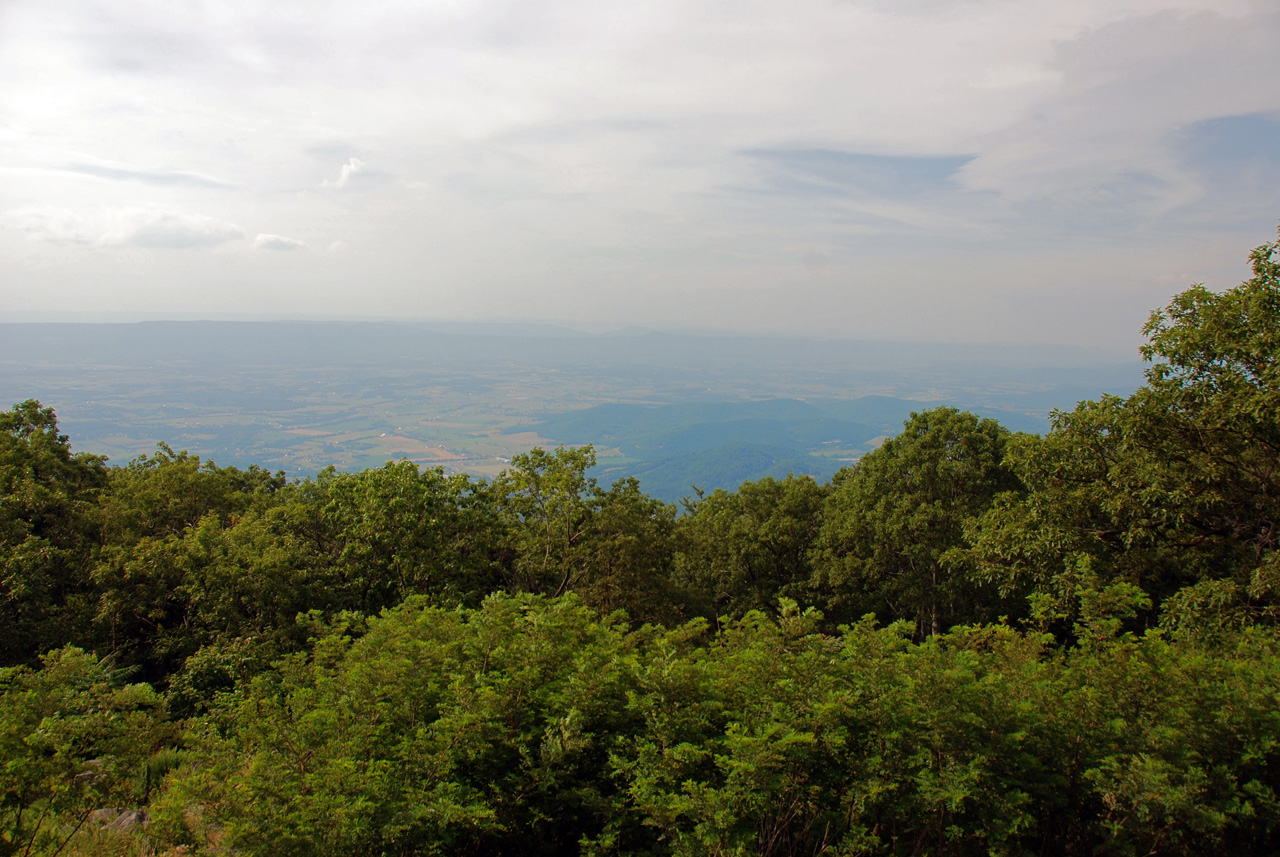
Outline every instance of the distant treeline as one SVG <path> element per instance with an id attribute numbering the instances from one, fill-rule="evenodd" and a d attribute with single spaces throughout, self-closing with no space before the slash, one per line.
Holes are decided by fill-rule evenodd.
<path id="1" fill-rule="evenodd" d="M 420 470 L 410 462 L 292 482 L 265 469 L 224 467 L 166 447 L 119 467 L 72 450 L 52 411 L 28 400 L 0 417 L 0 854 L 493 855 L 1090 855 L 1275 853 L 1280 847 L 1280 267 L 1280 241 L 1253 251 L 1253 278 L 1223 295 L 1192 287 L 1147 322 L 1146 383 L 1129 398 L 1104 397 L 1055 415 L 1047 435 L 1013 434 L 994 421 L 946 407 L 913 414 L 900 433 L 824 483 L 805 476 L 767 478 L 686 500 L 683 515 L 624 478 L 605 489 L 591 478 L 592 448 L 533 449 L 493 481 Z"/>

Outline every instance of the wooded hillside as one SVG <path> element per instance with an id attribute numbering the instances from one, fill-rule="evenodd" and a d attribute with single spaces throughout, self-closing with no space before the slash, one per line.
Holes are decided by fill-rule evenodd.
<path id="1" fill-rule="evenodd" d="M 1253 251 L 1253 278 L 1225 294 L 1191 287 L 1146 324 L 1146 384 L 1128 399 L 1104 397 L 1055 415 L 1047 435 L 1013 434 L 992 420 L 942 406 L 913 415 L 899 434 L 826 483 L 789 475 L 691 498 L 681 510 L 645 495 L 633 479 L 597 485 L 591 447 L 533 450 L 492 481 L 447 475 L 406 462 L 297 482 L 263 469 L 224 467 L 166 447 L 119 467 L 74 451 L 51 411 L 32 399 L 0 416 L 0 854 L 520 855 L 1193 854 L 1269 853 L 1280 848 L 1280 555 L 1280 241 Z"/>

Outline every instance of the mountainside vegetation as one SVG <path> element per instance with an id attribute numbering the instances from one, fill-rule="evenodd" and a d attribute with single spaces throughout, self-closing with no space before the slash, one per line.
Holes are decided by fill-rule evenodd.
<path id="1" fill-rule="evenodd" d="M 73 449 L 51 409 L 29 399 L 0 418 L 0 855 L 948 855 L 1165 855 L 1275 853 L 1280 840 L 1280 240 L 1252 252 L 1253 278 L 1224 294 L 1193 286 L 1146 323 L 1146 383 L 1131 396 L 1085 400 L 1036 436 L 945 406 L 914 413 L 899 433 L 826 482 L 794 473 L 693 495 L 679 508 L 644 493 L 633 477 L 599 485 L 592 446 L 533 449 L 492 480 L 450 475 L 406 461 L 297 481 L 260 467 L 224 467 L 166 446 L 119 467 Z"/>

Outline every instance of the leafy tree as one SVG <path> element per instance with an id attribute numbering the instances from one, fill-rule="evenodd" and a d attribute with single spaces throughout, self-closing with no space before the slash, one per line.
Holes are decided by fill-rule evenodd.
<path id="1" fill-rule="evenodd" d="M 690 591 L 701 594 L 701 610 L 710 617 L 725 615 L 741 617 L 751 610 L 773 610 L 780 595 L 801 596 L 810 576 L 809 552 L 822 526 L 823 505 L 829 490 L 807 476 L 789 476 L 781 480 L 770 477 L 743 484 L 736 493 L 721 490 L 687 503 L 687 514 L 678 521 L 681 553 L 678 559 L 679 579 Z"/>
<path id="2" fill-rule="evenodd" d="M 614 761 L 627 783 L 631 811 L 662 834 L 655 852 L 674 855 L 818 853 L 836 843 L 844 827 L 837 784 L 844 776 L 832 762 L 846 736 L 828 716 L 834 709 L 824 704 L 837 679 L 830 667 L 839 654 L 839 641 L 813 633 L 821 616 L 786 602 L 778 624 L 757 610 L 725 626 L 711 647 L 701 649 L 703 625 L 697 622 L 658 638 L 640 668 L 638 688 L 628 705 L 643 718 L 645 729 L 626 738 Z"/>
<path id="3" fill-rule="evenodd" d="M 1155 312 L 1143 330 L 1149 341 L 1141 350 L 1149 365 L 1146 385 L 1133 396 L 1135 444 L 1161 465 L 1151 469 L 1146 491 L 1155 496 L 1168 525 L 1176 527 L 1195 541 L 1194 556 L 1206 573 L 1216 575 L 1222 569 L 1247 574 L 1264 564 L 1280 545 L 1280 333 L 1280 245 L 1280 241 L 1256 248 L 1251 255 L 1253 278 L 1220 295 L 1197 285 L 1175 297 L 1165 309 Z"/>
<path id="4" fill-rule="evenodd" d="M 837 475 L 824 514 L 820 545 L 821 556 L 820 581 L 831 589 L 835 607 L 880 608 L 891 618 L 912 618 L 919 633 L 939 634 L 953 622 L 972 620 L 1004 605 L 989 602 L 977 589 L 964 561 L 949 560 L 948 552 L 963 545 L 965 522 L 984 511 L 998 494 L 1018 489 L 1018 481 L 1002 462 L 1010 434 L 996 422 L 945 406 L 910 416 L 902 432 Z"/>
<path id="5" fill-rule="evenodd" d="M 969 521 L 965 532 L 970 546 L 956 553 L 974 566 L 976 575 L 1009 597 L 1033 596 L 1038 617 L 1069 622 L 1078 617 L 1082 597 L 1118 581 L 1151 583 L 1181 574 L 1178 567 L 1169 565 L 1158 553 L 1159 536 L 1147 523 L 1132 495 L 1116 487 L 1136 468 L 1125 427 L 1131 415 L 1124 400 L 1107 395 L 1098 400 L 1082 402 L 1074 411 L 1052 415 L 1052 431 L 1044 437 L 1018 435 L 1008 445 L 1004 463 L 1018 475 L 1026 493 L 1001 495 L 983 515 Z"/>
<path id="6" fill-rule="evenodd" d="M 433 608 L 416 599 L 370 622 L 368 633 L 355 642 L 341 632 L 323 638 L 311 654 L 289 658 L 278 673 L 255 680 L 227 716 L 225 737 L 205 732 L 203 761 L 175 777 L 156 813 L 165 836 L 200 838 L 187 809 L 193 800 L 218 808 L 237 853 L 282 855 L 475 854 L 555 854 L 569 852 L 604 825 L 616 787 L 609 775 L 609 754 L 618 735 L 632 730 L 625 704 L 631 671 L 622 629 L 606 623 L 572 597 L 555 600 L 500 595 L 489 598 L 479 610 Z"/>
<path id="7" fill-rule="evenodd" d="M 1044 816 L 1041 827 L 1068 845 L 1074 853 L 1143 854 L 1209 854 L 1260 853 L 1274 849 L 1279 813 L 1275 738 L 1280 720 L 1269 698 L 1277 686 L 1276 635 L 1252 630 L 1217 648 L 1173 644 L 1159 631 L 1086 638 L 1085 644 L 1068 651 L 1054 677 L 1045 717 L 1053 727 L 1053 757 L 1062 776 L 1062 816 Z"/>
<path id="8" fill-rule="evenodd" d="M 476 602 L 497 584 L 497 516 L 464 476 L 446 478 L 438 471 L 421 472 L 407 460 L 351 475 L 324 471 L 317 480 L 292 486 L 278 485 L 262 471 L 217 468 L 187 454 L 171 456 L 163 451 L 153 459 L 132 462 L 131 473 L 118 479 L 108 504 L 119 542 L 105 546 L 93 573 L 99 589 L 97 619 L 99 642 L 125 662 L 142 666 L 147 677 L 161 685 L 202 647 L 223 648 L 245 638 L 264 648 L 259 656 L 265 660 L 303 645 L 307 633 L 294 619 L 311 611 L 376 613 L 414 594 L 428 594 L 444 602 Z M 169 490 L 190 490 L 190 498 L 169 502 Z"/>
<path id="9" fill-rule="evenodd" d="M 617 481 L 608 491 L 601 493 L 584 551 L 584 574 L 575 585 L 574 591 L 584 601 L 606 615 L 616 610 L 625 610 L 632 620 L 673 623 L 687 614 L 689 597 L 673 580 L 673 565 L 677 554 L 675 507 L 645 495 L 633 477 Z"/>
<path id="10" fill-rule="evenodd" d="M 590 445 L 578 448 L 559 447 L 551 453 L 539 448 L 512 458 L 511 467 L 493 482 L 495 503 L 507 522 L 511 534 L 514 559 L 509 585 L 516 590 L 559 595 L 573 588 L 587 575 L 585 545 L 599 507 L 601 491 L 595 480 L 585 474 L 596 462 L 594 450 Z"/>
<path id="11" fill-rule="evenodd" d="M 96 548 L 97 500 L 108 478 L 103 457 L 72 453 L 67 435 L 59 434 L 55 412 L 30 399 L 0 415 L 0 626 L 6 630 L 0 637 L 0 665 L 31 663 L 38 654 L 71 640 L 76 628 L 82 626 L 90 609 L 89 581 L 85 570 Z"/>
<path id="12" fill-rule="evenodd" d="M 194 612 L 186 589 L 192 574 L 201 571 L 192 560 L 188 531 L 185 535 L 170 534 L 160 538 L 144 536 L 131 543 L 109 545 L 103 548 L 92 570 L 96 593 L 96 609 L 89 639 L 102 653 L 109 653 L 116 661 L 139 669 L 142 678 L 159 685 L 200 645 L 192 626 Z"/>
<path id="13" fill-rule="evenodd" d="M 222 524 L 228 524 L 252 507 L 261 505 L 287 484 L 283 471 L 273 474 L 255 465 L 246 470 L 230 467 L 223 468 L 186 451 L 176 452 L 162 442 L 154 454 L 136 457 L 125 467 L 111 469 L 111 488 L 104 498 L 103 537 L 108 544 L 130 544 L 143 537 L 162 538 L 169 535 L 180 535 L 188 528 L 195 527 L 206 515 L 215 514 Z"/>
<path id="14" fill-rule="evenodd" d="M 316 513 L 322 536 L 315 541 L 313 548 L 331 564 L 329 587 L 337 607 L 371 613 L 396 604 L 411 594 L 429 594 L 443 602 L 476 604 L 500 583 L 499 547 L 502 534 L 501 523 L 486 492 L 463 475 L 446 477 L 440 469 L 422 471 L 411 461 L 403 460 L 355 474 L 323 473 L 317 483 Z"/>
<path id="15" fill-rule="evenodd" d="M 642 494 L 635 479 L 621 479 L 606 491 L 586 474 L 595 464 L 595 451 L 590 445 L 578 448 L 560 447 L 550 453 L 539 448 L 512 458 L 512 467 L 494 480 L 486 496 L 502 518 L 507 548 L 507 589 L 557 595 L 572 591 L 605 614 L 625 608 L 635 619 L 669 621 L 682 614 L 683 600 L 670 576 L 675 552 L 675 508 Z"/>
<path id="16" fill-rule="evenodd" d="M 1179 295 L 1146 324 L 1147 383 L 1128 399 L 1106 397 L 1054 415 L 1053 430 L 1044 439 L 1020 441 L 1010 449 L 1009 464 L 1029 489 L 1024 499 L 1006 499 L 972 527 L 970 561 L 1007 591 L 1033 591 L 1047 615 L 1070 618 L 1078 611 L 1080 596 L 1120 580 L 1142 588 L 1158 606 L 1189 586 L 1203 585 L 1202 594 L 1214 592 L 1253 614 L 1269 612 L 1280 578 L 1275 538 L 1280 518 L 1280 474 L 1275 465 L 1280 444 L 1280 371 L 1275 360 L 1280 339 L 1280 281 L 1279 242 L 1259 247 L 1252 255 L 1254 277 L 1221 295 L 1196 286 Z M 1185 596 L 1174 604 L 1191 605 Z"/>
<path id="17" fill-rule="evenodd" d="M 154 456 L 139 456 L 123 467 L 109 470 L 109 484 L 101 496 L 100 551 L 88 570 L 94 583 L 95 601 L 91 635 L 84 639 L 123 663 L 140 667 L 147 679 L 160 685 L 200 644 L 196 611 L 190 600 L 190 585 L 204 570 L 195 547 L 197 532 L 207 540 L 211 530 L 233 529 L 240 520 L 257 520 L 262 511 L 279 502 L 287 487 L 283 471 L 275 474 L 254 465 L 245 470 L 220 466 L 184 451 L 178 453 L 161 443 Z"/>

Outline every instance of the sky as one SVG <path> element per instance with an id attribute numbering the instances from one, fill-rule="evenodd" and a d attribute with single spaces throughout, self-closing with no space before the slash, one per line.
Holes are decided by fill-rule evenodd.
<path id="1" fill-rule="evenodd" d="M 687 327 L 863 339 L 1073 343 L 1132 355 L 1148 313 L 1194 282 L 1227 289 L 1247 277 L 1247 252 L 1276 237 L 1280 203 L 1280 8 L 1274 0 L 716 0 L 473 0 L 328 2 L 1 0 L 0 5 L 0 320 L 125 320 L 139 318 L 543 319 L 593 329 L 630 326 Z"/>

